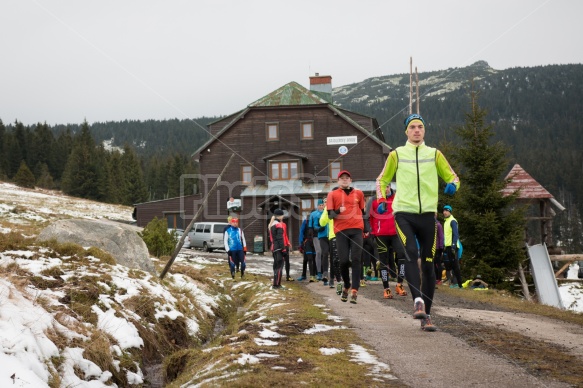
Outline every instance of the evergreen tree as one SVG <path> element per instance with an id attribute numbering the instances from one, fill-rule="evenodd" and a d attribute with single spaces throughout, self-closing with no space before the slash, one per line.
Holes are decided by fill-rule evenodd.
<path id="1" fill-rule="evenodd" d="M 30 149 L 28 160 L 29 165 L 35 167 L 34 174 L 38 179 L 42 173 L 40 169 L 43 164 L 47 166 L 54 164 L 51 157 L 55 139 L 53 134 L 49 127 L 46 123 L 42 124 L 38 123 L 36 126 L 31 136 Z"/>
<path id="2" fill-rule="evenodd" d="M 60 181 L 64 172 L 68 158 L 72 151 L 73 145 L 73 137 L 69 128 L 60 133 L 58 137 L 51 150 L 51 154 L 50 158 L 53 162 L 53 165 L 49 165 L 49 167 L 51 174 L 56 181 Z"/>
<path id="3" fill-rule="evenodd" d="M 170 170 L 168 176 L 168 194 L 169 198 L 178 197 L 182 195 L 181 190 L 181 180 L 185 170 L 184 162 L 179 155 L 175 155 L 170 164 Z"/>
<path id="4" fill-rule="evenodd" d="M 35 188 L 35 178 L 32 172 L 26 164 L 24 160 L 23 160 L 18 171 L 14 177 L 14 181 L 16 185 L 27 188 Z"/>
<path id="5" fill-rule="evenodd" d="M 108 177 L 106 186 L 107 196 L 107 202 L 120 204 L 123 203 L 123 196 L 124 188 L 120 181 L 124 178 L 124 174 L 122 166 L 121 155 L 119 151 L 113 151 L 110 155 L 108 159 Z"/>
<path id="6" fill-rule="evenodd" d="M 456 128 L 455 132 L 461 138 L 461 145 L 450 151 L 451 160 L 462 168 L 456 168 L 460 175 L 461 185 L 460 190 L 452 200 L 456 217 L 460 226 L 460 235 L 464 248 L 463 263 L 464 277 L 470 277 L 479 273 L 494 285 L 503 283 L 510 273 L 516 271 L 518 264 L 524 257 L 523 245 L 524 209 L 515 206 L 516 195 L 503 197 L 501 191 L 505 186 L 504 174 L 508 167 L 505 155 L 507 148 L 502 142 L 491 143 L 491 139 L 494 134 L 493 127 L 485 125 L 486 111 L 478 106 L 476 92 L 471 92 L 471 111 L 466 114 L 465 126 Z"/>
<path id="7" fill-rule="evenodd" d="M 123 186 L 123 204 L 128 205 L 132 205 L 138 203 L 145 202 L 149 196 L 143 179 L 141 166 L 136 155 L 132 149 L 126 144 L 124 147 L 124 152 L 121 158 L 121 160 L 124 172 Z"/>
<path id="8" fill-rule="evenodd" d="M 40 187 L 47 189 L 52 189 L 55 187 L 54 183 L 53 178 L 50 173 L 49 169 L 46 163 L 42 163 L 39 168 L 40 173 L 36 183 L 37 186 Z"/>
<path id="9" fill-rule="evenodd" d="M 0 179 L 7 179 L 7 171 L 8 161 L 6 158 L 7 152 L 6 154 L 5 143 L 5 137 L 6 129 L 1 119 L 0 120 Z"/>
<path id="10" fill-rule="evenodd" d="M 96 199 L 99 195 L 97 167 L 95 161 L 95 144 L 90 132 L 87 122 L 83 123 L 81 133 L 75 137 L 72 151 L 67 161 L 62 179 L 62 190 L 67 194 L 78 197 L 92 199 Z"/>

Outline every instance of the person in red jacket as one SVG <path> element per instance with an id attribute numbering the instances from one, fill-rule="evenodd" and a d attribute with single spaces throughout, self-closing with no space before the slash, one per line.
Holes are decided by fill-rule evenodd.
<path id="1" fill-rule="evenodd" d="M 282 272 L 284 265 L 284 255 L 288 247 L 289 241 L 286 235 L 286 229 L 284 223 L 283 224 L 284 212 L 280 209 L 276 209 L 273 214 L 272 218 L 269 225 L 269 234 L 272 253 L 274 260 L 273 269 L 274 273 L 273 284 L 273 289 L 281 289 L 281 283 Z"/>
<path id="2" fill-rule="evenodd" d="M 379 214 L 377 210 L 380 202 L 376 199 L 372 202 L 369 219 L 371 231 L 377 238 L 377 246 L 379 254 L 379 259 L 381 263 L 381 277 L 384 289 L 383 297 L 388 300 L 393 298 L 389 285 L 390 255 L 395 252 L 399 269 L 397 275 L 397 284 L 395 288 L 395 293 L 401 296 L 406 296 L 407 294 L 402 285 L 404 274 L 404 260 L 397 235 L 392 205 L 394 197 L 394 193 L 389 185 L 386 190 L 386 212 Z"/>
<path id="3" fill-rule="evenodd" d="M 365 201 L 363 192 L 351 186 L 352 181 L 350 173 L 343 169 L 338 175 L 338 189 L 329 192 L 327 198 L 327 206 L 329 218 L 334 219 L 334 232 L 336 235 L 336 240 L 338 255 L 340 263 L 340 271 L 344 284 L 344 288 L 341 294 L 341 300 L 345 303 L 348 299 L 348 294 L 352 286 L 351 298 L 350 302 L 356 304 L 358 291 L 362 269 L 361 258 L 363 242 L 364 223 L 363 218 Z M 352 281 L 351 283 L 350 272 L 349 255 L 352 259 Z"/>

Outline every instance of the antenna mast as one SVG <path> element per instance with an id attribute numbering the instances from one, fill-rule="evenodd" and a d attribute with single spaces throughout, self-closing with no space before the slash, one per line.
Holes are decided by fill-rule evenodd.
<path id="1" fill-rule="evenodd" d="M 415 67 L 416 81 L 416 106 L 417 114 L 420 114 L 420 110 L 419 105 L 420 101 L 419 96 L 419 83 L 417 67 Z"/>
<path id="2" fill-rule="evenodd" d="M 410 57 L 410 91 L 409 110 L 409 115 L 413 114 L 412 113 L 412 96 L 413 92 L 412 73 L 412 57 Z"/>

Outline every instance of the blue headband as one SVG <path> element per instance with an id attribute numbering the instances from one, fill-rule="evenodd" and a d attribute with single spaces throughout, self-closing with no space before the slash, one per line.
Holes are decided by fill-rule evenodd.
<path id="1" fill-rule="evenodd" d="M 406 129 L 407 129 L 410 122 L 414 120 L 420 120 L 423 124 L 425 127 L 425 123 L 423 118 L 418 114 L 411 114 L 404 120 L 405 128 Z"/>

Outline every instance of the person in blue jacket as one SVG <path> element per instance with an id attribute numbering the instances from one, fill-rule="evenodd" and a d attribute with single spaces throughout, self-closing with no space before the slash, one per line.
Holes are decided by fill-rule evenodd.
<path id="1" fill-rule="evenodd" d="M 324 203 L 322 199 L 319 199 L 317 203 L 317 208 L 313 210 L 309 217 L 308 225 L 309 229 L 309 233 L 312 237 L 313 243 L 315 250 L 315 257 L 317 276 L 317 281 L 323 280 L 322 271 L 322 248 L 320 244 L 320 240 L 319 231 L 320 229 L 319 220 L 322 214 L 324 207 Z M 323 235 L 323 237 L 327 237 L 327 235 Z"/>
<path id="2" fill-rule="evenodd" d="M 230 217 L 228 219 L 229 225 L 225 228 L 223 237 L 225 252 L 227 250 L 230 269 L 232 278 L 235 279 L 235 269 L 240 267 L 241 275 L 243 279 L 246 266 L 245 254 L 246 250 L 246 243 L 243 231 L 238 227 L 238 218 Z"/>
<path id="3" fill-rule="evenodd" d="M 310 276 L 310 282 L 314 282 L 316 273 L 315 262 L 315 250 L 312 239 L 308 235 L 309 227 L 308 229 L 309 216 L 304 219 L 300 228 L 299 239 L 299 250 L 303 255 L 303 260 L 302 275 L 296 279 L 299 281 L 307 280 L 306 274 L 308 269 Z"/>

